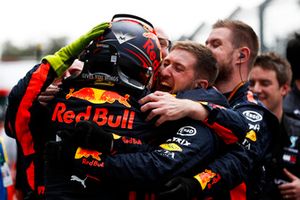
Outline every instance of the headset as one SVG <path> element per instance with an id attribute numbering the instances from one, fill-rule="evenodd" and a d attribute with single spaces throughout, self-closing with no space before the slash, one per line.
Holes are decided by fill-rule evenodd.
<path id="1" fill-rule="evenodd" d="M 245 55 L 241 52 L 240 51 L 239 59 L 241 59 L 245 58 Z"/>
<path id="2" fill-rule="evenodd" d="M 241 68 L 241 59 L 245 58 L 245 54 L 241 52 L 240 51 L 239 60 L 240 58 L 239 69 L 239 73 L 241 81 L 244 82 L 243 77 L 242 79 Z"/>

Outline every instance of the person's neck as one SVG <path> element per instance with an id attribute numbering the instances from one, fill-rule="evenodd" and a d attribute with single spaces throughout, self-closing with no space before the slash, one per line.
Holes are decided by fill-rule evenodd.
<path id="1" fill-rule="evenodd" d="M 248 67 L 245 65 L 239 66 L 241 65 L 236 65 L 234 69 L 235 69 L 232 73 L 230 77 L 229 77 L 225 80 L 216 80 L 215 85 L 219 91 L 224 94 L 232 91 L 242 82 L 246 82 L 248 77 Z"/>
<path id="2" fill-rule="evenodd" d="M 283 114 L 283 109 L 282 104 L 280 107 L 279 105 L 277 109 L 272 111 L 275 116 L 277 117 L 280 122 L 281 122 Z"/>
<path id="3" fill-rule="evenodd" d="M 220 80 L 216 81 L 215 85 L 220 92 L 224 94 L 225 93 L 231 92 L 232 91 L 242 82 L 246 81 L 246 79 L 241 79 L 240 75 L 235 75 L 233 76 L 227 80 Z"/>
<path id="4" fill-rule="evenodd" d="M 236 84 L 228 81 L 217 81 L 215 85 L 218 90 L 222 93 L 225 94 L 223 93 L 227 93 L 231 91 L 232 91 L 235 85 Z"/>

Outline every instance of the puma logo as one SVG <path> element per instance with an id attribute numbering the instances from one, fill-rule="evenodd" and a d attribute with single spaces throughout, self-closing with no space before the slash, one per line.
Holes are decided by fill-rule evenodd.
<path id="1" fill-rule="evenodd" d="M 81 183 L 82 184 L 85 189 L 86 187 L 85 182 L 87 178 L 86 176 L 84 179 L 81 179 L 75 175 L 72 175 L 70 180 L 72 181 L 76 181 Z"/>

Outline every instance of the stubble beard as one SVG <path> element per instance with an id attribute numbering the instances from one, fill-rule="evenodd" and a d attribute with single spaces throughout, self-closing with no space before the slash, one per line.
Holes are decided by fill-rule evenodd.
<path id="1" fill-rule="evenodd" d="M 223 64 L 219 64 L 219 73 L 215 82 L 216 87 L 217 86 L 221 84 L 227 83 L 227 82 L 231 81 L 231 79 L 233 71 L 233 67 L 228 63 L 227 64 L 221 63 Z"/>

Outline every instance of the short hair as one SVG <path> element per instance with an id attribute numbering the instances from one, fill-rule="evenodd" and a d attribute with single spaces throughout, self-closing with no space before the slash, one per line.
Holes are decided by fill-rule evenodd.
<path id="1" fill-rule="evenodd" d="M 293 75 L 293 79 L 300 79 L 300 61 L 299 57 L 300 47 L 300 35 L 297 33 L 295 33 L 294 37 L 288 41 L 286 51 L 286 57 L 290 64 L 292 69 Z"/>
<path id="2" fill-rule="evenodd" d="M 196 64 L 195 69 L 197 74 L 195 75 L 197 76 L 207 80 L 210 87 L 211 86 L 213 85 L 218 75 L 219 69 L 217 65 L 217 62 L 212 53 L 210 49 L 209 49 L 205 46 L 199 43 L 192 41 L 178 41 L 172 46 L 171 51 L 175 49 L 181 49 L 191 53 L 192 54 L 196 57 Z"/>
<path id="3" fill-rule="evenodd" d="M 265 53 L 258 55 L 255 61 L 254 67 L 260 67 L 263 69 L 275 71 L 277 80 L 279 84 L 279 86 L 283 86 L 285 84 L 291 85 L 292 73 L 291 67 L 288 61 L 284 58 L 280 56 L 274 52 L 267 52 L 269 53 Z"/>
<path id="4" fill-rule="evenodd" d="M 213 25 L 213 29 L 220 28 L 227 28 L 231 30 L 232 36 L 232 40 L 231 42 L 234 48 L 239 48 L 245 46 L 247 46 L 250 50 L 250 57 L 249 59 L 250 67 L 253 66 L 256 57 L 258 53 L 259 48 L 259 44 L 258 37 L 254 30 L 253 31 L 252 27 L 242 21 L 236 20 L 224 19 L 226 20 L 219 20 L 214 24 Z"/>

